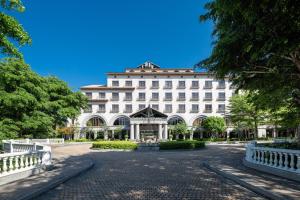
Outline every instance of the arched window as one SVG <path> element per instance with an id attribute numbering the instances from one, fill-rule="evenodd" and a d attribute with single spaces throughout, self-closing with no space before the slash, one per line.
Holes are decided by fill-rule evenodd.
<path id="1" fill-rule="evenodd" d="M 105 124 L 104 120 L 100 117 L 94 117 L 90 119 L 89 119 L 87 123 L 87 126 L 92 127 L 100 127 L 105 125 Z"/>
<path id="2" fill-rule="evenodd" d="M 198 117 L 198 118 L 194 120 L 193 125 L 195 127 L 201 127 L 204 119 L 206 118 L 204 117 Z"/>
<path id="3" fill-rule="evenodd" d="M 173 117 L 171 117 L 168 121 L 168 125 L 176 125 L 176 124 L 184 122 L 184 121 L 181 117 L 175 116 Z"/>
<path id="4" fill-rule="evenodd" d="M 131 125 L 130 124 L 130 119 L 127 117 L 123 117 L 125 116 L 117 118 L 114 122 L 114 125 L 127 126 Z"/>

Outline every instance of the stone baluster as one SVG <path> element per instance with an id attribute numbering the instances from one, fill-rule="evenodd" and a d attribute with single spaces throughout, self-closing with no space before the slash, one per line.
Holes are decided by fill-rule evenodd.
<path id="1" fill-rule="evenodd" d="M 29 166 L 32 166 L 33 165 L 33 161 L 32 154 L 29 154 Z"/>
<path id="2" fill-rule="evenodd" d="M 19 169 L 20 165 L 19 164 L 19 156 L 15 156 L 15 168 L 16 170 Z"/>
<path id="3" fill-rule="evenodd" d="M 253 161 L 256 162 L 257 160 L 257 154 L 256 150 L 253 150 L 254 156 L 253 157 Z"/>
<path id="4" fill-rule="evenodd" d="M 12 171 L 14 169 L 13 162 L 13 157 L 11 157 L 13 156 L 9 157 L 9 169 L 8 167 L 9 171 Z"/>
<path id="5" fill-rule="evenodd" d="M 3 163 L 2 170 L 3 168 L 3 173 L 6 173 L 8 169 L 7 168 L 7 157 L 4 157 L 3 159 Z"/>
<path id="6" fill-rule="evenodd" d="M 29 155 L 27 153 L 25 156 L 25 167 L 28 167 L 29 165 Z"/>
<path id="7" fill-rule="evenodd" d="M 294 160 L 294 155 L 292 152 L 290 155 L 291 159 L 290 164 L 290 170 L 294 171 L 295 170 L 295 166 L 293 165 L 295 165 Z"/>
<path id="8" fill-rule="evenodd" d="M 40 165 L 42 160 L 41 161 L 42 153 L 40 152 L 38 152 L 38 165 Z"/>
<path id="9" fill-rule="evenodd" d="M 266 165 L 270 164 L 268 162 L 268 155 L 267 157 L 268 151 L 264 151 L 265 157 L 264 161 L 265 165 Z"/>
<path id="10" fill-rule="evenodd" d="M 37 152 L 33 153 L 33 164 L 36 165 L 37 165 L 37 153 L 35 153 Z"/>
<path id="11" fill-rule="evenodd" d="M 273 153 L 274 152 L 270 151 L 270 155 L 269 164 L 271 167 L 273 164 Z"/>
<path id="12" fill-rule="evenodd" d="M 260 150 L 261 154 L 261 158 L 260 163 L 263 164 L 264 162 L 264 151 Z"/>
<path id="13" fill-rule="evenodd" d="M 282 154 L 283 153 L 279 152 L 279 163 L 278 167 L 281 168 L 282 168 L 283 163 Z"/>
<path id="14" fill-rule="evenodd" d="M 20 168 L 24 168 L 24 155 L 21 155 L 20 158 Z"/>
<path id="15" fill-rule="evenodd" d="M 284 169 L 286 169 L 287 171 L 288 167 L 288 154 L 287 153 L 283 153 L 285 159 L 284 160 Z"/>
<path id="16" fill-rule="evenodd" d="M 278 161 L 277 156 L 278 156 L 277 152 L 274 152 L 274 166 L 277 167 L 278 165 Z"/>
<path id="17" fill-rule="evenodd" d="M 300 172 L 300 154 L 296 155 L 297 157 L 297 162 L 296 167 L 298 168 L 296 170 L 299 174 Z"/>

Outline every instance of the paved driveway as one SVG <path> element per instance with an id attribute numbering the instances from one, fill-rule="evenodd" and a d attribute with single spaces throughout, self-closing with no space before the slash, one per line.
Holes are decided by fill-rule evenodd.
<path id="1" fill-rule="evenodd" d="M 236 148 L 232 151 L 227 148 L 223 148 L 216 146 L 210 146 L 205 149 L 196 151 L 173 151 L 151 152 L 97 152 L 89 151 L 87 156 L 91 156 L 95 161 L 95 166 L 89 171 L 69 181 L 37 198 L 41 200 L 50 199 L 113 199 L 263 199 L 254 193 L 241 187 L 230 181 L 229 181 L 210 171 L 201 165 L 201 161 L 216 159 L 223 160 L 227 162 L 229 158 L 233 160 L 239 158 L 242 152 L 241 149 Z M 67 149 L 74 149 L 73 154 L 77 151 L 81 154 L 83 149 L 87 151 L 86 145 L 81 146 L 77 146 L 67 147 Z"/>

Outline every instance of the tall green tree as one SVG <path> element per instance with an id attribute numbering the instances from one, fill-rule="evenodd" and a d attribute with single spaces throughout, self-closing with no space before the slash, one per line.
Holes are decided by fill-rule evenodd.
<path id="1" fill-rule="evenodd" d="M 37 138 L 48 137 L 54 133 L 54 129 L 56 126 L 67 122 L 68 118 L 74 118 L 80 113 L 80 109 L 85 107 L 86 99 L 83 95 L 77 92 L 72 92 L 65 83 L 56 78 L 50 77 L 43 78 L 31 70 L 29 66 L 25 64 L 22 60 L 16 59 L 7 59 L 0 62 L 0 138 L 9 138 L 29 136 Z"/>
<path id="2" fill-rule="evenodd" d="M 264 102 L 267 107 L 272 110 L 279 109 L 281 106 L 295 108 L 298 113 L 300 112 L 300 17 L 300 1 L 284 0 L 279 1 L 267 0 L 262 1 L 258 0 L 243 1 L 237 0 L 213 0 L 206 4 L 207 13 L 200 16 L 201 21 L 211 20 L 214 24 L 214 29 L 213 34 L 214 38 L 212 54 L 206 59 L 201 61 L 198 66 L 204 67 L 220 78 L 228 77 L 238 88 L 246 90 L 258 91 L 258 93 L 268 97 Z"/>
<path id="3" fill-rule="evenodd" d="M 266 115 L 266 111 L 262 109 L 258 106 L 259 104 L 260 103 L 255 103 L 254 99 L 255 97 L 255 93 L 249 92 L 245 92 L 242 94 L 237 94 L 232 96 L 229 101 L 229 112 L 231 121 L 235 126 L 237 129 L 241 130 L 246 130 L 253 129 L 255 138 L 257 138 L 258 130 L 258 126 L 259 124 L 263 124 L 263 122 L 265 122 Z"/>
<path id="4" fill-rule="evenodd" d="M 179 122 L 181 123 L 176 123 L 178 124 L 174 125 L 173 130 L 175 134 L 182 134 L 185 139 L 186 134 L 187 134 L 189 133 L 188 128 L 186 123 L 182 122 Z"/>
<path id="5" fill-rule="evenodd" d="M 210 116 L 206 118 L 205 118 L 203 122 L 203 127 L 207 132 L 211 133 L 212 137 L 218 137 L 219 134 L 223 133 L 226 129 L 225 121 L 223 117 L 214 116 Z"/>
<path id="6" fill-rule="evenodd" d="M 2 11 L 0 13 L 0 49 L 1 53 L 19 58 L 23 57 L 16 46 L 16 45 L 21 46 L 28 44 L 31 44 L 31 39 L 29 35 L 18 21 L 13 17 L 7 14 L 4 10 L 9 11 L 13 11 L 22 12 L 26 9 L 23 5 L 21 0 L 1 0 L 0 3 L 1 8 L 2 6 Z"/>

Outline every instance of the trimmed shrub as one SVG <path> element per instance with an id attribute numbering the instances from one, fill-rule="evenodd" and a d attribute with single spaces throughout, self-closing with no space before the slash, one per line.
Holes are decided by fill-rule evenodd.
<path id="1" fill-rule="evenodd" d="M 180 149 L 196 149 L 205 147 L 205 142 L 193 140 L 186 140 L 184 141 L 174 141 L 162 142 L 159 144 L 160 148 L 160 150 Z"/>
<path id="2" fill-rule="evenodd" d="M 137 144 L 133 142 L 127 141 L 99 141 L 92 143 L 92 148 L 105 149 L 122 149 L 133 150 L 137 149 Z"/>

